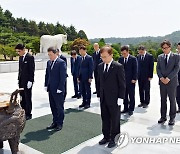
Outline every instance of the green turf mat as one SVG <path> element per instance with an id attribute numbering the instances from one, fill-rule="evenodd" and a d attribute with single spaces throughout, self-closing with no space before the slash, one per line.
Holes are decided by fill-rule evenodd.
<path id="1" fill-rule="evenodd" d="M 101 134 L 101 119 L 100 115 L 88 112 L 76 110 L 77 109 L 67 109 L 65 112 L 65 118 L 64 125 L 62 130 L 58 132 L 54 131 L 47 131 L 46 128 L 52 121 L 52 115 L 47 115 L 34 119 L 27 121 L 25 128 L 22 134 L 21 135 L 21 142 L 43 153 L 48 154 L 59 154 L 68 150 L 89 139 Z M 121 121 L 121 124 L 125 122 L 126 121 Z"/>

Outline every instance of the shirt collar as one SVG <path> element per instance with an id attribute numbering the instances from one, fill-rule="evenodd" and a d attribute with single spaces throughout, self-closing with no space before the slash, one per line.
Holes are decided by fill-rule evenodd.
<path id="1" fill-rule="evenodd" d="M 171 50 L 168 54 L 164 54 L 164 55 L 168 55 L 168 58 L 170 56 L 171 52 Z"/>
<path id="2" fill-rule="evenodd" d="M 128 54 L 128 56 L 126 58 L 128 61 L 130 54 Z M 124 58 L 124 59 L 125 59 L 125 58 Z"/>
<path id="3" fill-rule="evenodd" d="M 24 52 L 26 53 L 22 56 L 25 57 L 26 56 L 28 52 Z"/>

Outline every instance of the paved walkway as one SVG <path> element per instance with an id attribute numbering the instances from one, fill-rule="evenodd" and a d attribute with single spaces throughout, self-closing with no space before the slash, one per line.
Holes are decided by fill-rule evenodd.
<path id="1" fill-rule="evenodd" d="M 157 121 L 160 117 L 160 96 L 159 92 L 158 79 L 155 74 L 151 84 L 151 100 L 149 108 L 145 109 L 141 108 L 136 108 L 133 116 L 129 117 L 127 114 L 122 115 L 122 119 L 128 119 L 128 122 L 122 125 L 121 130 L 123 133 L 127 132 L 130 139 L 131 142 L 133 137 L 179 137 L 180 139 L 180 115 L 177 115 L 176 120 L 176 125 L 173 127 L 168 126 L 166 122 L 164 125 L 158 125 Z M 140 144 L 138 143 L 134 144 L 130 142 L 127 146 L 123 148 L 119 147 L 111 149 L 109 149 L 105 146 L 101 146 L 97 144 L 100 139 L 102 139 L 102 135 L 100 135 L 83 143 L 64 153 L 69 154 L 111 154 L 109 153 L 117 154 L 121 153 L 122 154 L 129 154 L 133 153 L 142 154 L 170 154 L 168 153 L 179 154 L 180 152 L 180 148 L 179 144 L 166 143 L 164 144 Z M 49 105 L 47 92 L 44 91 L 44 77 L 45 71 L 41 70 L 35 72 L 35 81 L 33 89 L 33 119 L 44 115 L 51 114 Z M 4 73 L 0 75 L 0 92 L 9 93 L 13 92 L 17 87 L 17 73 Z M 70 74 L 70 70 L 68 67 L 68 74 L 69 74 L 67 87 L 68 91 L 67 98 L 65 104 L 65 109 L 70 108 L 77 108 L 81 103 L 82 99 L 76 100 L 78 99 L 71 99 L 71 97 L 74 93 L 72 80 L 72 76 Z M 92 95 L 92 104 L 91 108 L 86 111 L 100 114 L 99 102 L 95 95 Z M 20 144 L 20 149 L 22 153 L 29 154 L 38 154 L 41 153 L 23 144 Z M 0 153 L 10 154 L 9 146 L 7 142 L 5 142 L 5 146 L 4 150 L 1 150 Z M 136 107 L 139 103 L 138 88 L 136 85 Z M 92 84 L 92 93 L 94 90 L 94 81 Z M 169 110 L 169 104 L 168 107 Z"/>

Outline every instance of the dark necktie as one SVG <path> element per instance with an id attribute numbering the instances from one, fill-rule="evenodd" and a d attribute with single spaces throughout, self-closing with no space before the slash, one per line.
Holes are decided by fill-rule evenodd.
<path id="1" fill-rule="evenodd" d="M 144 55 L 142 55 L 141 58 L 142 61 L 144 61 Z"/>
<path id="2" fill-rule="evenodd" d="M 23 62 L 23 56 L 22 57 L 21 55 L 19 59 L 21 65 Z"/>
<path id="3" fill-rule="evenodd" d="M 52 68 L 54 61 L 52 61 L 50 66 L 50 70 L 52 70 Z"/>
<path id="4" fill-rule="evenodd" d="M 103 74 L 105 78 L 106 78 L 106 77 L 108 73 L 108 65 L 107 63 L 104 71 Z"/>
<path id="5" fill-rule="evenodd" d="M 165 66 L 167 66 L 167 61 L 168 55 L 165 55 L 165 60 L 164 58 L 165 62 Z"/>
<path id="6" fill-rule="evenodd" d="M 126 66 L 127 62 L 127 58 L 125 58 L 124 63 Z"/>

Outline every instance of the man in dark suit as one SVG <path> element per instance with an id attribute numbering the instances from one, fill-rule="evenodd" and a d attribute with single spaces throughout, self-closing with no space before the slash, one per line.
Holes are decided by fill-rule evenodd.
<path id="1" fill-rule="evenodd" d="M 137 56 L 138 64 L 138 79 L 139 89 L 140 101 L 141 103 L 137 106 L 140 107 L 147 108 L 150 102 L 150 82 L 153 77 L 154 62 L 153 57 L 151 54 L 147 53 L 147 52 L 144 46 L 140 45 L 138 49 L 139 51 L 139 55 Z"/>
<path id="2" fill-rule="evenodd" d="M 20 44 L 18 44 L 15 48 L 16 52 L 18 53 L 20 57 L 19 58 L 19 69 L 18 78 L 19 88 L 24 88 L 24 90 L 20 92 L 21 100 L 20 104 L 25 111 L 26 116 L 26 120 L 28 120 L 32 118 L 32 113 L 31 115 L 32 107 L 32 88 L 34 80 L 35 64 L 34 57 L 27 52 L 26 53 L 24 45 Z"/>
<path id="3" fill-rule="evenodd" d="M 93 61 L 94 65 L 93 64 L 94 68 L 94 73 L 95 85 L 96 90 L 94 93 L 93 91 L 93 94 L 97 94 L 97 92 L 96 91 L 97 91 L 98 81 L 98 66 L 102 61 L 101 56 L 100 58 L 100 53 L 99 44 L 98 43 L 94 43 L 94 47 L 93 45 L 94 49 L 94 52 L 92 56 L 93 57 Z"/>
<path id="4" fill-rule="evenodd" d="M 65 88 L 66 74 L 67 76 L 66 69 L 67 69 L 65 61 L 64 61 L 57 56 L 57 50 L 51 47 L 49 48 L 48 49 L 48 55 L 50 59 L 47 63 L 47 65 L 45 77 L 45 88 L 47 91 L 49 95 L 49 100 L 52 113 L 53 117 L 53 122 L 49 127 L 48 125 L 47 129 L 56 129 L 54 130 L 59 131 L 61 130 L 63 126 L 64 116 L 64 96 Z"/>
<path id="5" fill-rule="evenodd" d="M 180 113 L 180 70 L 178 73 L 178 77 L 179 85 L 177 87 L 177 93 L 176 91 L 177 95 L 176 93 L 176 99 L 178 106 L 177 114 L 178 113 Z M 180 41 L 177 46 L 177 52 L 180 57 Z"/>
<path id="6" fill-rule="evenodd" d="M 102 132 L 104 136 L 104 138 L 98 143 L 101 145 L 108 143 L 108 148 L 112 148 L 112 147 L 116 146 L 115 141 L 115 137 L 120 134 L 120 106 L 123 102 L 124 97 L 125 99 L 125 90 L 126 86 L 125 79 L 125 75 L 123 65 L 120 64 L 114 61 L 113 60 L 113 52 L 111 47 L 109 46 L 105 46 L 100 50 L 102 61 L 103 59 L 103 63 L 99 64 L 98 69 L 98 79 L 99 85 L 97 93 L 97 97 L 100 97 L 101 116 L 102 120 Z"/>
<path id="7" fill-rule="evenodd" d="M 81 91 L 83 99 L 83 101 L 81 105 L 79 106 L 80 108 L 84 107 L 84 109 L 86 109 L 90 107 L 91 99 L 91 83 L 93 78 L 92 73 L 93 75 L 93 60 L 91 56 L 87 54 L 86 49 L 86 47 L 84 46 L 80 46 L 79 51 L 79 52 L 81 55 L 81 59 L 78 76 L 78 82 L 80 82 Z"/>
<path id="8" fill-rule="evenodd" d="M 130 116 L 132 115 L 135 107 L 135 86 L 137 78 L 137 61 L 136 57 L 133 56 L 129 54 L 129 47 L 127 46 L 123 46 L 121 49 L 122 56 L 119 59 L 119 63 L 121 63 L 124 67 L 125 72 L 126 86 L 126 92 L 124 102 L 124 110 L 120 113 L 124 113 L 128 112 Z"/>
<path id="9" fill-rule="evenodd" d="M 157 65 L 157 72 L 159 79 L 160 90 L 161 100 L 161 117 L 158 122 L 159 123 L 163 123 L 167 120 L 166 116 L 167 110 L 167 96 L 169 97 L 170 103 L 170 111 L 169 113 L 170 119 L 168 124 L 170 125 L 174 125 L 175 124 L 176 108 L 176 92 L 178 84 L 178 75 L 180 64 L 180 59 L 179 55 L 176 54 L 171 52 L 171 44 L 168 40 L 164 40 L 161 44 L 161 47 L 164 53 L 158 56 Z"/>
<path id="10" fill-rule="evenodd" d="M 71 73 L 73 77 L 74 88 L 75 94 L 75 95 L 71 97 L 73 98 L 77 98 L 77 99 L 81 98 L 80 84 L 79 84 L 77 80 L 78 76 L 78 69 L 80 65 L 81 59 L 81 58 L 78 54 L 77 56 L 77 52 L 74 50 L 72 51 L 71 52 L 71 56 L 70 60 L 71 66 Z"/>
<path id="11" fill-rule="evenodd" d="M 59 58 L 65 61 L 67 67 L 67 58 L 66 57 L 62 55 L 62 51 L 58 49 L 57 50 L 57 54 Z M 66 76 L 65 88 L 64 97 L 64 101 L 65 101 L 67 93 L 67 81 L 68 73 Z"/>

